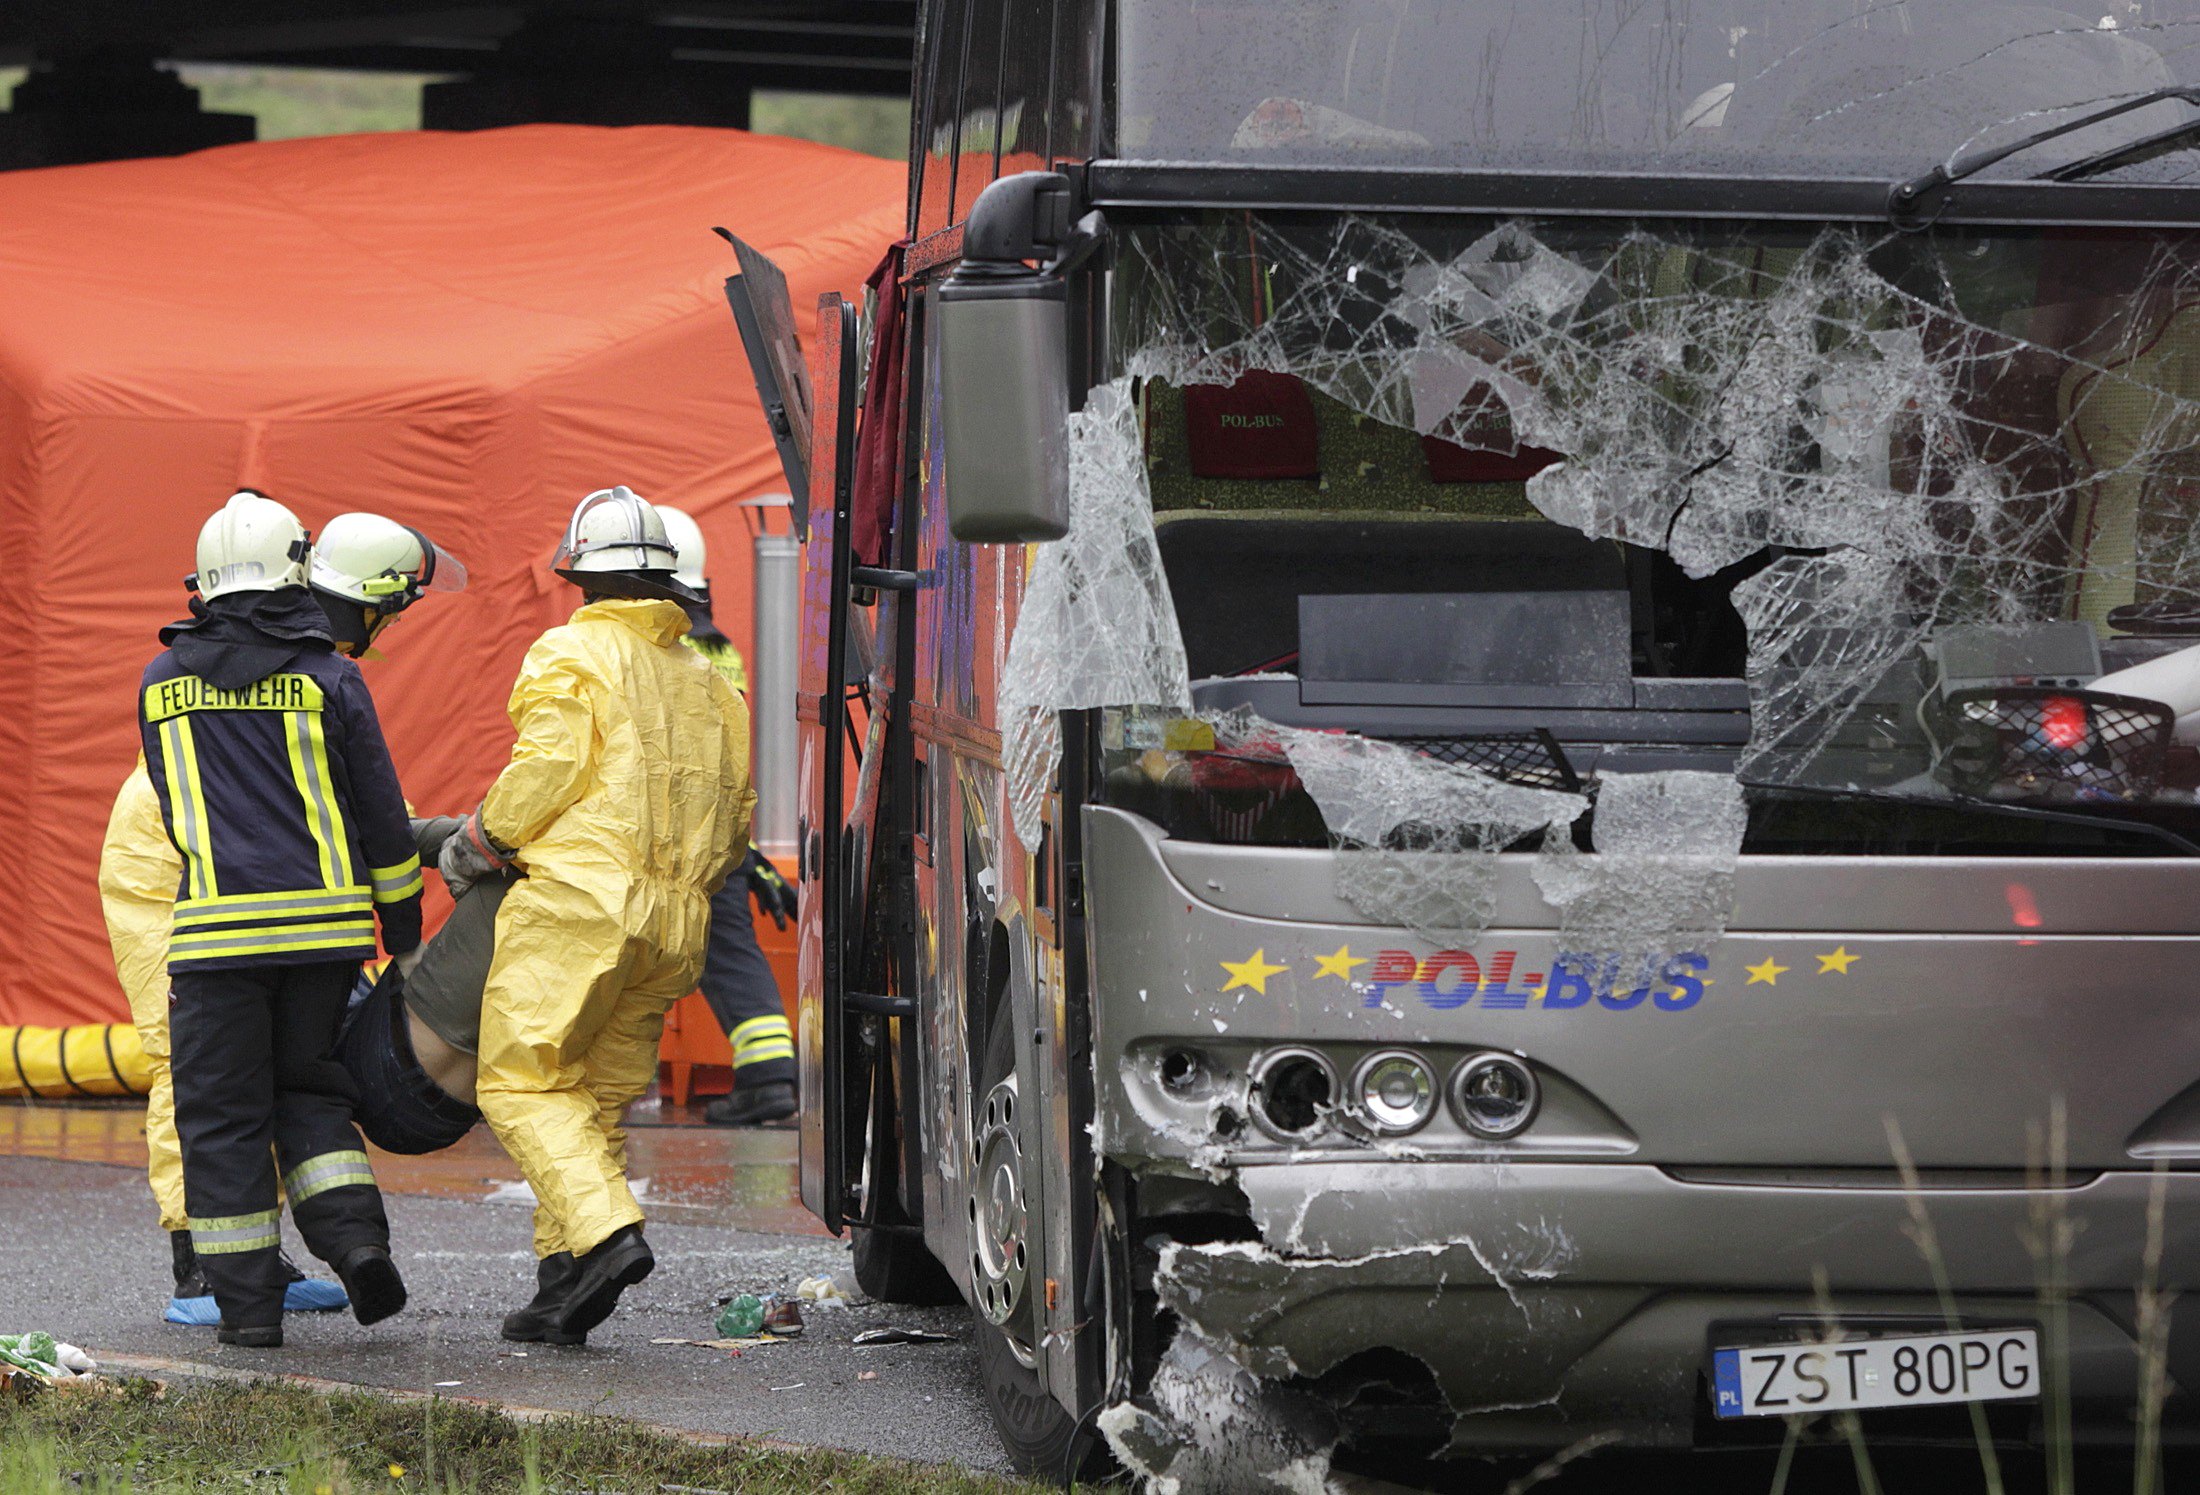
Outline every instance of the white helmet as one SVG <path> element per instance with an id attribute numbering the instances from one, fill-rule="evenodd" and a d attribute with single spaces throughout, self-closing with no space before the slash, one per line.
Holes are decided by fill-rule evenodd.
<path id="1" fill-rule="evenodd" d="M 591 493 L 577 505 L 551 564 L 561 574 L 647 571 L 671 572 L 677 563 L 677 553 L 667 537 L 666 526 L 653 506 L 622 484 Z"/>
<path id="2" fill-rule="evenodd" d="M 667 537 L 677 553 L 676 581 L 701 594 L 708 589 L 708 581 L 705 573 L 707 552 L 701 529 L 695 520 L 683 510 L 664 505 L 655 505 L 656 510 L 663 523 Z"/>
<path id="3" fill-rule="evenodd" d="M 235 493 L 202 527 L 197 541 L 195 582 L 202 598 L 209 600 L 229 593 L 276 590 L 306 584 L 310 545 L 306 529 L 288 507 L 251 489 Z"/>
<path id="4" fill-rule="evenodd" d="M 386 616 L 402 611 L 429 590 L 451 592 L 464 590 L 468 578 L 464 566 L 417 530 L 378 514 L 355 512 L 337 516 L 326 524 L 313 548 L 309 581 L 315 590 L 369 607 Z"/>

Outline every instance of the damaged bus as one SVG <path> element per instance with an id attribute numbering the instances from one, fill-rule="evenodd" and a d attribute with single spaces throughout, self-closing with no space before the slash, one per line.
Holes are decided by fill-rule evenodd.
<path id="1" fill-rule="evenodd" d="M 906 243 L 865 302 L 791 308 L 776 269 L 746 246 L 731 292 L 804 515 L 802 1188 L 880 1298 L 970 1302 L 994 1420 L 1021 1468 L 1060 1474 L 1103 1438 L 1131 1469 L 1195 1488 L 1315 1487 L 1332 1466 L 1581 1446 L 1770 1446 L 1829 1427 L 2001 1448 L 2176 1437 L 2200 1380 L 2200 1314 L 2168 1297 L 2200 1253 L 2200 524 L 2200 5 L 2174 0 L 2079 13 L 1997 0 L 1724 0 L 1628 9 L 1558 0 L 925 0 Z"/>

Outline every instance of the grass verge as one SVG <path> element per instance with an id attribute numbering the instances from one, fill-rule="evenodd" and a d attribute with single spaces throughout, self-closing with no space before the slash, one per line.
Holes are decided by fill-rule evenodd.
<path id="1" fill-rule="evenodd" d="M 361 1393 L 325 1394 L 274 1383 L 164 1387 L 150 1381 L 121 1381 L 101 1391 L 48 1392 L 25 1402 L 0 1403 L 0 1495 L 97 1495 L 213 1488 L 251 1488 L 300 1495 L 363 1495 L 367 1492 L 738 1492 L 755 1495 L 829 1490 L 874 1495 L 922 1490 L 950 1495 L 1003 1495 L 1036 1488 L 977 1473 L 822 1450 L 792 1451 L 749 1444 L 701 1446 L 619 1419 L 572 1417 L 522 1421 L 481 1406 L 440 1400 L 403 1402 Z"/>

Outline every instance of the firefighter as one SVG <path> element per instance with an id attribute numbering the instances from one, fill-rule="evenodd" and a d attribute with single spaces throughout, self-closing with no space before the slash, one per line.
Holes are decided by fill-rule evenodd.
<path id="1" fill-rule="evenodd" d="M 168 938 L 183 864 L 162 823 L 160 803 L 141 757 L 116 797 L 102 849 L 98 882 L 115 964 L 151 1071 L 146 1123 L 149 1183 L 171 1245 L 174 1289 L 164 1316 L 171 1322 L 197 1326 L 218 1322 L 218 1313 L 191 1245 L 180 1150 L 177 1142 L 169 1061 Z M 325 527 L 309 564 L 309 583 L 342 652 L 356 659 L 365 653 L 383 627 L 428 590 L 455 591 L 465 586 L 465 569 L 417 531 L 377 514 L 339 515 Z M 346 1307 L 346 1296 L 333 1284 L 308 1279 L 285 1259 L 286 1311 L 321 1311 Z"/>
<path id="2" fill-rule="evenodd" d="M 655 1265 L 625 1173 L 624 1109 L 653 1082 L 665 1012 L 694 986 L 703 964 L 710 901 L 746 848 L 753 794 L 748 784 L 746 707 L 723 678 L 680 641 L 690 628 L 662 520 L 647 502 L 623 486 L 591 493 L 576 507 L 551 566 L 583 590 L 584 605 L 530 647 L 508 704 L 519 737 L 509 762 L 460 833 L 446 841 L 438 862 L 455 895 L 512 864 L 524 872 L 503 897 L 480 1015 L 477 1106 L 534 1191 L 537 1293 L 502 1324 L 506 1339 L 578 1344 Z"/>
<path id="3" fill-rule="evenodd" d="M 358 964 L 375 955 L 377 926 L 393 957 L 419 945 L 421 874 L 403 798 L 359 666 L 336 652 L 327 617 L 308 590 L 308 535 L 289 509 L 260 493 L 238 492 L 201 528 L 195 565 L 201 608 L 160 633 L 166 648 L 144 672 L 138 710 L 147 771 L 182 865 L 169 939 L 171 1077 L 192 1249 L 221 1312 L 220 1341 L 249 1347 L 279 1347 L 285 1284 L 279 1248 L 282 1196 L 312 1253 L 336 1268 L 358 1322 L 369 1325 L 402 1309 L 407 1292 L 389 1253 L 385 1211 L 351 1115 L 352 1086 L 331 1055 Z"/>
<path id="4" fill-rule="evenodd" d="M 709 943 L 699 987 L 732 1049 L 733 1091 L 705 1106 L 705 1121 L 722 1126 L 758 1126 L 790 1118 L 797 1110 L 794 1038 L 774 975 L 758 943 L 749 903 L 751 896 L 782 931 L 797 911 L 793 887 L 751 846 L 736 875 L 712 899 Z M 678 558 L 676 577 L 697 599 L 685 605 L 691 626 L 685 642 L 711 664 L 745 700 L 747 681 L 741 654 L 714 623 L 702 530 L 686 512 L 659 504 L 658 511 Z"/>

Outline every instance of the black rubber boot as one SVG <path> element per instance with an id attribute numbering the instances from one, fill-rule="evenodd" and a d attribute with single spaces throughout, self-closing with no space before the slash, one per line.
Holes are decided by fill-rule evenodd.
<path id="1" fill-rule="evenodd" d="M 224 1322 L 216 1331 L 219 1343 L 250 1348 L 280 1348 L 283 1344 L 283 1330 L 281 1324 L 232 1327 Z"/>
<path id="2" fill-rule="evenodd" d="M 209 1295 L 210 1289 L 198 1264 L 190 1232 L 186 1230 L 170 1231 L 175 1289 L 173 1296 L 177 1298 L 195 1298 Z"/>
<path id="3" fill-rule="evenodd" d="M 530 1302 L 504 1317 L 500 1334 L 506 1340 L 525 1343 L 578 1344 L 585 1341 L 585 1333 L 568 1334 L 555 1327 L 555 1320 L 567 1294 L 578 1280 L 579 1270 L 571 1252 L 560 1251 L 539 1260 L 537 1270 L 538 1290 Z"/>
<path id="4" fill-rule="evenodd" d="M 554 1323 L 560 1332 L 582 1337 L 610 1316 L 623 1290 L 644 1280 L 654 1268 L 654 1258 L 638 1223 L 622 1227 L 576 1260 L 577 1277 L 558 1312 Z"/>
<path id="5" fill-rule="evenodd" d="M 709 1102 L 704 1113 L 707 1124 L 731 1127 L 753 1127 L 771 1124 L 795 1116 L 799 1107 L 795 1085 L 788 1081 L 770 1081 L 737 1088 L 731 1095 Z"/>
<path id="6" fill-rule="evenodd" d="M 407 1293 L 400 1274 L 386 1248 L 378 1245 L 365 1245 L 350 1250 L 336 1265 L 337 1273 L 347 1292 L 355 1319 L 362 1325 L 370 1325 L 394 1315 L 406 1305 Z"/>

